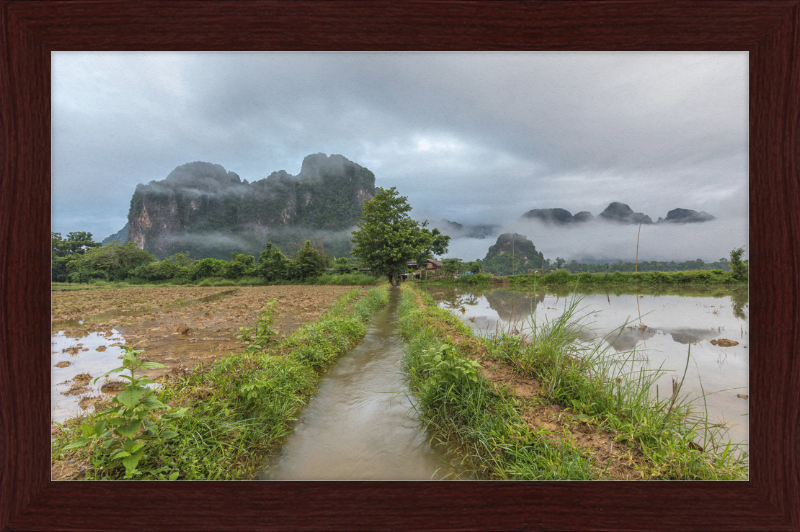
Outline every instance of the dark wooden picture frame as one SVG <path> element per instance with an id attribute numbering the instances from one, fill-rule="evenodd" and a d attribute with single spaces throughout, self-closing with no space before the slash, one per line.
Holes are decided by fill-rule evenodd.
<path id="1" fill-rule="evenodd" d="M 470 1 L 303 1 L 116 1 L 0 0 L 0 83 L 2 157 L 0 215 L 0 530 L 63 530 L 458 529 L 487 530 L 527 529 L 800 530 L 800 373 L 798 303 L 800 279 L 800 166 L 800 1 L 640 1 L 490 2 Z M 280 482 L 50 482 L 49 395 L 50 53 L 59 50 L 545 50 L 744 50 L 750 53 L 750 255 L 751 289 L 750 426 L 751 476 L 748 482 Z"/>

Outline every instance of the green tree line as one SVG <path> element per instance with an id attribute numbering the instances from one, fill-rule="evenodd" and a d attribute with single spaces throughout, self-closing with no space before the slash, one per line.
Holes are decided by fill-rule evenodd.
<path id="1" fill-rule="evenodd" d="M 168 282 L 174 284 L 185 284 L 210 279 L 242 280 L 247 279 L 263 282 L 303 282 L 321 276 L 326 269 L 336 266 L 328 275 L 348 275 L 357 265 L 345 257 L 334 260 L 316 248 L 307 240 L 293 259 L 286 257 L 273 243 L 268 243 L 258 257 L 245 253 L 232 252 L 230 260 L 207 258 L 193 260 L 188 253 L 177 253 L 160 261 L 152 254 L 139 248 L 132 241 L 122 244 L 118 242 L 102 245 L 92 240 L 92 234 L 87 232 L 70 233 L 64 238 L 58 233 L 52 233 L 51 282 L 72 283 L 89 283 L 98 281 L 142 283 L 153 282 Z"/>
<path id="2" fill-rule="evenodd" d="M 581 273 L 604 273 L 608 270 L 612 273 L 618 271 L 623 273 L 630 272 L 651 272 L 656 271 L 665 272 L 720 269 L 726 272 L 731 271 L 729 259 L 722 258 L 715 262 L 707 263 L 700 259 L 679 262 L 671 261 L 667 262 L 653 261 L 629 262 L 618 261 L 613 263 L 580 263 L 574 260 L 567 264 L 563 258 L 557 258 L 552 265 L 559 269 L 565 269 L 574 274 Z"/>

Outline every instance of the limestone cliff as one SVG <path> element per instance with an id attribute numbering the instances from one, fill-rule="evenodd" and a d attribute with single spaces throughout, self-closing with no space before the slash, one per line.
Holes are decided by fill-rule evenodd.
<path id="1" fill-rule="evenodd" d="M 264 179 L 250 183 L 219 165 L 205 162 L 193 162 L 177 167 L 165 179 L 138 185 L 131 200 L 128 218 L 128 240 L 160 257 L 180 251 L 191 251 L 194 258 L 205 256 L 229 256 L 231 251 L 254 253 L 263 248 L 266 241 L 306 239 L 327 231 L 342 232 L 353 226 L 360 216 L 363 203 L 375 195 L 375 178 L 372 172 L 340 155 L 327 155 L 320 153 L 305 157 L 299 175 L 293 176 L 284 171 L 274 172 Z"/>

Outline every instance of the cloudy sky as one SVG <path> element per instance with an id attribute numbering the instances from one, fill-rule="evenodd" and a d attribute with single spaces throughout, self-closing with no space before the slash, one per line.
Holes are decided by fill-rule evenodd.
<path id="1" fill-rule="evenodd" d="M 414 218 L 498 225 L 528 236 L 549 259 L 634 259 L 638 227 L 597 224 L 579 228 L 557 228 L 518 220 L 528 209 L 556 207 L 599 215 L 612 200 L 622 202 L 656 220 L 678 207 L 708 212 L 718 218 L 711 223 L 642 227 L 639 260 L 717 260 L 748 241 L 748 56 L 746 52 L 470 53 L 252 53 L 54 52 L 52 56 L 52 231 L 89 231 L 100 241 L 125 225 L 130 199 L 137 184 L 165 178 L 175 167 L 194 160 L 216 163 L 252 182 L 280 169 L 297 175 L 304 157 L 311 153 L 341 154 L 375 172 L 377 186 L 395 186 L 409 200 Z M 458 238 L 451 243 L 450 254 L 468 260 L 483 257 L 494 239 Z"/>

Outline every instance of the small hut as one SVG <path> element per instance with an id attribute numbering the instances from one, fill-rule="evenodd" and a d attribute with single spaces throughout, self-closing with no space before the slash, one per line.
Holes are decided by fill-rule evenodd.
<path id="1" fill-rule="evenodd" d="M 419 279 L 431 276 L 439 275 L 442 267 L 443 263 L 434 259 L 429 258 L 422 264 L 418 266 L 417 261 L 408 261 L 408 266 L 409 276 Z"/>

